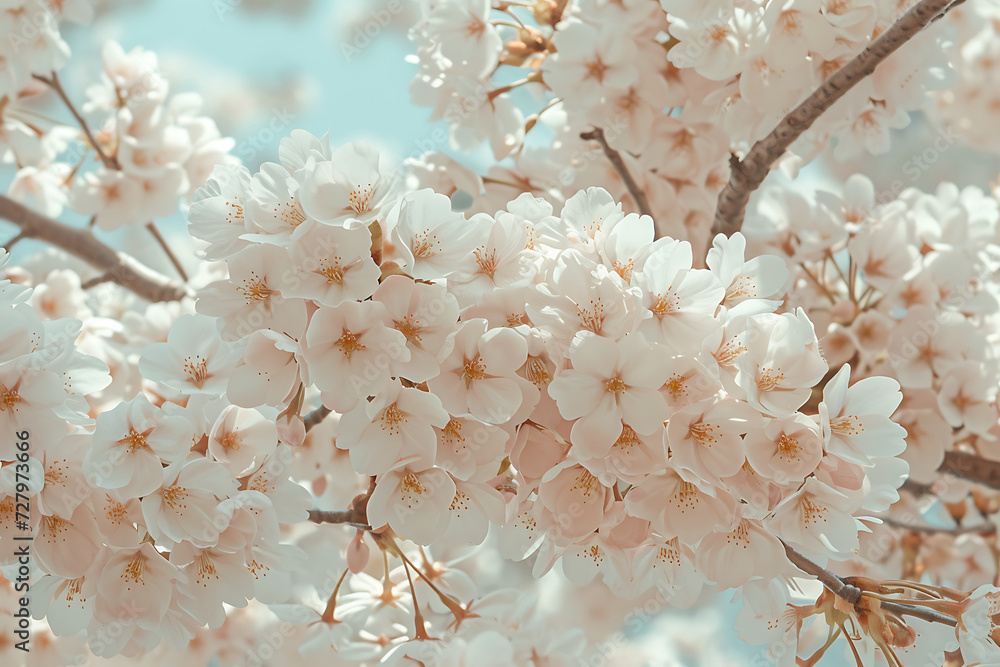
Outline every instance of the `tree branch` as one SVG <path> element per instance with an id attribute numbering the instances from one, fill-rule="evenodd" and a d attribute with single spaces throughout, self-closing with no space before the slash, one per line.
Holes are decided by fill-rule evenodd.
<path id="1" fill-rule="evenodd" d="M 946 473 L 996 489 L 1000 489 L 1000 462 L 988 459 L 969 453 L 956 451 L 945 452 L 944 460 L 937 470 L 941 473 Z"/>
<path id="2" fill-rule="evenodd" d="M 786 555 L 793 564 L 801 570 L 816 577 L 831 592 L 853 605 L 860 599 L 861 590 L 854 586 L 846 583 L 838 576 L 813 562 L 795 550 L 783 540 L 779 539 L 784 546 Z"/>
<path id="3" fill-rule="evenodd" d="M 308 432 L 324 420 L 328 416 L 332 413 L 332 410 L 324 405 L 321 405 L 313 410 L 304 417 L 303 420 L 306 432 Z"/>
<path id="4" fill-rule="evenodd" d="M 939 613 L 925 607 L 906 605 L 904 600 L 897 602 L 889 602 L 881 599 L 880 606 L 884 610 L 892 612 L 900 616 L 909 616 L 918 618 L 931 622 L 941 623 L 952 627 L 956 627 L 958 622 L 955 618 Z"/>
<path id="5" fill-rule="evenodd" d="M 375 477 L 371 476 L 369 483 L 369 487 L 366 492 L 358 495 L 352 500 L 350 509 L 338 511 L 309 510 L 309 520 L 315 523 L 329 523 L 349 525 L 362 530 L 372 531 L 372 527 L 368 524 L 367 513 L 367 507 L 368 501 L 375 488 Z"/>
<path id="6" fill-rule="evenodd" d="M 586 140 L 596 140 L 600 145 L 607 158 L 623 182 L 635 202 L 640 214 L 652 217 L 652 213 L 645 193 L 638 185 L 632 176 L 619 153 L 610 147 L 601 128 L 597 128 L 587 132 L 581 133 L 580 138 Z"/>
<path id="7" fill-rule="evenodd" d="M 371 530 L 371 526 L 366 523 L 366 519 L 363 512 L 359 512 L 352 508 L 349 510 L 337 511 L 309 510 L 309 521 L 316 523 L 328 523 L 349 525 L 364 530 Z"/>
<path id="8" fill-rule="evenodd" d="M 58 247 L 103 271 L 103 278 L 116 283 L 151 302 L 176 301 L 188 295 L 187 288 L 170 280 L 124 253 L 118 252 L 98 241 L 89 231 L 72 227 L 41 215 L 6 196 L 0 195 L 0 218 L 7 220 L 20 228 L 20 237 L 37 239 Z"/>
<path id="9" fill-rule="evenodd" d="M 955 535 L 970 534 L 991 535 L 997 532 L 997 525 L 988 522 L 977 526 L 970 527 L 940 528 L 932 526 L 911 524 L 888 517 L 880 517 L 884 524 L 912 532 L 924 533 L 928 534 L 941 533 Z"/>
<path id="10" fill-rule="evenodd" d="M 771 165 L 783 155 L 788 147 L 853 86 L 871 74 L 881 62 L 930 23 L 961 2 L 954 0 L 920 0 L 885 31 L 871 42 L 862 52 L 823 82 L 821 86 L 781 121 L 769 135 L 755 144 L 741 161 L 733 161 L 730 180 L 720 194 L 712 231 L 713 236 L 721 232 L 729 236 L 741 229 L 750 194 L 759 187 L 769 172 Z"/>
<path id="11" fill-rule="evenodd" d="M 818 565 L 796 551 L 782 540 L 778 538 L 784 546 L 786 555 L 793 564 L 801 570 L 816 577 L 830 591 L 850 604 L 855 605 L 863 594 L 862 590 L 833 573 Z M 919 605 L 907 605 L 905 598 L 897 601 L 888 601 L 880 599 L 881 608 L 901 616 L 909 616 L 919 618 L 931 622 L 942 623 L 954 627 L 958 624 L 956 619 Z"/>
<path id="12" fill-rule="evenodd" d="M 46 84 L 54 90 L 74 117 L 90 143 L 97 153 L 104 165 L 109 169 L 120 170 L 120 165 L 115 157 L 107 155 L 96 140 L 87 123 L 68 97 L 58 78 L 58 75 L 53 71 L 50 77 L 46 77 L 39 75 L 33 75 L 33 78 Z"/>

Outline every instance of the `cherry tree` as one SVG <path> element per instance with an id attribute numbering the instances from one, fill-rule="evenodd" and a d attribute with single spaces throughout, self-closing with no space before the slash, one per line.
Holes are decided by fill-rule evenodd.
<path id="1" fill-rule="evenodd" d="M 0 21 L 0 156 L 14 171 L 0 213 L 12 230 L 0 251 L 0 582 L 3 664 L 139 661 L 143 664 L 541 666 L 652 664 L 700 637 L 693 660 L 721 665 L 717 635 L 742 639 L 753 664 L 937 667 L 1000 665 L 1000 335 L 1000 191 L 942 183 L 932 193 L 899 183 L 879 192 L 877 173 L 847 174 L 825 189 L 790 181 L 812 162 L 889 153 L 913 114 L 982 150 L 996 150 L 1000 4 L 992 0 L 414 0 L 403 14 L 417 69 L 409 96 L 447 128 L 447 147 L 397 161 L 364 142 L 333 145 L 321 128 L 293 129 L 260 167 L 243 164 L 195 94 L 173 94 L 153 52 L 107 41 L 73 96 L 60 75 L 71 55 L 60 28 L 92 19 L 88 1 L 6 0 Z M 173 265 L 170 275 L 153 270 L 106 233 L 133 227 Z M 720 597 L 734 609 L 736 627 L 720 627 L 703 615 Z M 164 235 L 159 226 L 179 210 L 189 224 Z M 28 240 L 46 244 L 44 251 L 15 255 Z M 489 158 L 473 170 L 470 154 L 486 146 Z"/>

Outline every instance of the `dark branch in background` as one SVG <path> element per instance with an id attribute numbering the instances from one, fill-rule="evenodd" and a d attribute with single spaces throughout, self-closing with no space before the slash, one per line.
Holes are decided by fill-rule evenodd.
<path id="1" fill-rule="evenodd" d="M 331 414 L 332 410 L 323 405 L 321 405 L 313 410 L 304 417 L 303 420 L 306 432 L 309 432 L 314 427 L 321 423 L 325 418 Z"/>
<path id="2" fill-rule="evenodd" d="M 596 140 L 600 145 L 607 158 L 623 182 L 635 202 L 640 214 L 652 217 L 652 213 L 644 191 L 640 188 L 628 170 L 621 156 L 617 151 L 610 147 L 601 128 L 597 128 L 587 132 L 581 133 L 580 138 L 586 140 Z"/>
<path id="3" fill-rule="evenodd" d="M 38 75 L 33 75 L 33 78 L 44 83 L 54 90 L 74 117 L 87 138 L 88 141 L 95 150 L 103 163 L 107 168 L 112 169 L 119 170 L 120 168 L 116 158 L 107 155 L 96 140 L 87 123 L 68 97 L 58 78 L 58 75 L 53 71 L 50 77 L 46 77 Z"/>
<path id="4" fill-rule="evenodd" d="M 30 238 L 46 242 L 62 249 L 103 272 L 99 282 L 114 282 L 142 297 L 152 302 L 171 301 L 179 300 L 188 295 L 186 288 L 151 269 L 130 256 L 116 251 L 97 240 L 90 231 L 72 227 L 41 215 L 6 196 L 0 195 L 0 218 L 7 220 L 20 228 L 19 238 Z M 87 286 L 93 286 L 94 281 L 87 281 Z"/>
<path id="5" fill-rule="evenodd" d="M 945 452 L 944 460 L 937 470 L 941 473 L 946 473 L 996 489 L 1000 489 L 1000 461 L 993 461 L 970 453 L 955 451 Z"/>
<path id="6" fill-rule="evenodd" d="M 788 147 L 819 117 L 856 84 L 871 74 L 881 62 L 924 28 L 953 7 L 961 4 L 962 0 L 920 0 L 885 31 L 871 42 L 862 52 L 823 82 L 821 86 L 782 120 L 768 136 L 754 144 L 742 160 L 733 160 L 730 180 L 720 194 L 712 231 L 713 238 L 718 232 L 729 236 L 741 229 L 750 194 L 759 187 L 769 172 L 771 165 L 783 155 Z"/>
<path id="7" fill-rule="evenodd" d="M 991 535 L 996 533 L 997 529 L 996 525 L 988 522 L 977 526 L 969 527 L 940 528 L 927 525 L 916 525 L 900 521 L 890 517 L 881 517 L 882 522 L 887 525 L 913 532 L 926 533 L 930 534 L 941 533 L 954 535 L 969 534 Z"/>

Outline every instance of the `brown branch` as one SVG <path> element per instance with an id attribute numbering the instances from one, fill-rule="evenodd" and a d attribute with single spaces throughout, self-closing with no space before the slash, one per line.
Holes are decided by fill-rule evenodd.
<path id="1" fill-rule="evenodd" d="M 909 616 L 918 618 L 931 622 L 941 623 L 956 628 L 958 621 L 954 618 L 934 611 L 925 607 L 907 605 L 903 599 L 898 602 L 891 602 L 880 599 L 880 607 L 885 610 L 892 612 L 900 616 Z"/>
<path id="2" fill-rule="evenodd" d="M 590 131 L 581 133 L 580 138 L 586 140 L 596 140 L 600 145 L 607 158 L 625 185 L 636 204 L 640 214 L 652 217 L 652 213 L 645 193 L 638 185 L 632 176 L 619 153 L 610 147 L 601 128 L 596 128 Z"/>
<path id="3" fill-rule="evenodd" d="M 349 525 L 364 530 L 371 530 L 371 526 L 366 523 L 366 519 L 363 512 L 359 512 L 352 508 L 349 510 L 337 511 L 309 510 L 309 521 L 316 523 L 328 523 Z"/>
<path id="4" fill-rule="evenodd" d="M 304 417 L 303 420 L 306 432 L 308 432 L 323 421 L 328 416 L 332 413 L 332 410 L 324 405 L 321 405 L 313 410 Z"/>
<path id="5" fill-rule="evenodd" d="M 946 473 L 996 489 L 1000 489 L 1000 462 L 988 459 L 969 453 L 957 451 L 947 451 L 944 456 L 944 460 L 937 470 L 941 473 Z"/>
<path id="6" fill-rule="evenodd" d="M 163 250 L 183 281 L 186 282 L 189 280 L 188 276 L 181 263 L 167 243 L 165 239 L 155 225 L 151 220 L 146 226 Z"/>
<path id="7" fill-rule="evenodd" d="M 846 583 L 838 576 L 815 563 L 796 551 L 789 545 L 779 538 L 782 543 L 788 559 L 799 569 L 816 577 L 831 592 L 853 605 L 860 599 L 861 590 L 854 586 Z"/>
<path id="8" fill-rule="evenodd" d="M 21 231 L 19 236 L 40 240 L 62 249 L 74 256 L 103 271 L 108 281 L 112 281 L 152 302 L 177 301 L 188 295 L 185 285 L 175 283 L 124 253 L 117 252 L 99 241 L 89 231 L 69 226 L 39 214 L 6 196 L 0 195 L 0 218 L 7 220 L 19 227 Z"/>
<path id="9" fill-rule="evenodd" d="M 372 527 L 368 524 L 367 513 L 367 507 L 368 501 L 375 488 L 375 477 L 371 476 L 369 483 L 369 487 L 367 491 L 356 496 L 351 503 L 351 507 L 347 510 L 337 511 L 309 510 L 309 520 L 315 523 L 329 523 L 349 525 L 362 530 L 372 531 Z"/>
<path id="10" fill-rule="evenodd" d="M 852 87 L 871 74 L 881 62 L 938 17 L 960 3 L 955 0 L 920 0 L 854 58 L 823 82 L 820 87 L 783 119 L 767 137 L 755 143 L 742 160 L 733 162 L 730 180 L 720 194 L 712 231 L 713 236 L 721 232 L 729 236 L 741 229 L 750 194 L 759 187 L 769 172 L 771 165 L 783 155 L 788 147 Z"/>
<path id="11" fill-rule="evenodd" d="M 818 565 L 796 551 L 782 540 L 778 538 L 784 546 L 786 555 L 793 564 L 801 570 L 816 577 L 827 589 L 853 606 L 858 602 L 862 594 L 862 590 L 833 573 Z M 901 616 L 905 615 L 933 622 L 941 623 L 955 627 L 957 623 L 956 619 L 919 605 L 907 605 L 905 598 L 897 601 L 888 601 L 879 599 L 881 608 Z"/>
<path id="12" fill-rule="evenodd" d="M 888 517 L 881 517 L 882 522 L 887 525 L 913 532 L 933 534 L 940 533 L 955 535 L 970 534 L 991 535 L 997 532 L 996 524 L 986 523 L 977 526 L 969 527 L 940 528 L 927 525 L 919 525 L 911 524 Z"/>
<path id="13" fill-rule="evenodd" d="M 116 157 L 107 155 L 96 140 L 87 123 L 68 97 L 58 78 L 58 75 L 53 71 L 50 77 L 46 77 L 39 75 L 33 75 L 33 78 L 46 84 L 54 90 L 74 117 L 90 143 L 94 148 L 104 165 L 109 169 L 120 170 L 120 166 Z"/>

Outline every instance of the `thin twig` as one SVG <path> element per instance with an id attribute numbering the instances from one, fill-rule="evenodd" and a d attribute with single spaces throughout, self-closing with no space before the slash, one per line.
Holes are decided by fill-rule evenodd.
<path id="1" fill-rule="evenodd" d="M 332 410 L 324 405 L 320 405 L 320 406 L 308 413 L 303 419 L 306 432 L 308 432 L 314 427 L 321 423 L 324 419 L 332 413 Z"/>
<path id="2" fill-rule="evenodd" d="M 112 281 L 113 277 L 109 273 L 104 273 L 81 283 L 81 289 L 87 290 L 104 283 Z"/>
<path id="3" fill-rule="evenodd" d="M 169 246 L 165 239 L 151 220 L 146 226 L 162 248 L 184 282 L 189 280 L 188 276 L 182 265 Z"/>
<path id="4" fill-rule="evenodd" d="M 130 290 L 139 296 L 152 302 L 177 301 L 188 295 L 186 287 L 173 281 L 144 265 L 125 253 L 118 252 L 98 241 L 89 231 L 69 226 L 44 216 L 5 196 L 0 195 L 0 218 L 9 221 L 20 228 L 22 236 L 43 241 L 60 248 L 100 270 L 112 281 Z"/>
<path id="5" fill-rule="evenodd" d="M 26 235 L 22 232 L 16 235 L 9 241 L 1 247 L 2 247 L 9 251 L 18 243 L 22 240 L 26 238 Z"/>
<path id="6" fill-rule="evenodd" d="M 652 217 L 652 213 L 645 193 L 638 185 L 632 176 L 619 153 L 608 145 L 603 129 L 596 128 L 590 131 L 581 133 L 580 138 L 586 140 L 596 140 L 600 145 L 607 158 L 623 182 L 635 202 L 640 214 Z"/>
<path id="7" fill-rule="evenodd" d="M 909 616 L 922 619 L 931 622 L 941 623 L 953 627 L 957 626 L 958 621 L 954 618 L 927 608 L 909 605 L 905 604 L 905 599 L 898 602 L 880 601 L 880 605 L 883 610 L 890 611 L 901 616 Z"/>
<path id="8" fill-rule="evenodd" d="M 920 0 L 854 58 L 823 82 L 820 87 L 783 119 L 767 137 L 755 143 L 743 159 L 733 164 L 729 181 L 720 194 L 712 231 L 713 237 L 720 232 L 729 236 L 741 229 L 750 194 L 759 187 L 769 172 L 771 165 L 783 155 L 788 147 L 826 111 L 849 90 L 872 73 L 879 64 L 930 23 L 960 2 L 953 0 Z"/>
<path id="9" fill-rule="evenodd" d="M 105 166 L 110 169 L 120 170 L 120 166 L 115 156 L 108 156 L 96 140 L 87 123 L 68 97 L 60 82 L 57 74 L 53 71 L 50 77 L 46 77 L 39 75 L 33 75 L 34 78 L 46 84 L 54 90 L 74 117 L 90 143 L 94 148 Z"/>
<path id="10" fill-rule="evenodd" d="M 977 526 L 969 527 L 940 528 L 927 525 L 915 525 L 900 521 L 890 517 L 881 517 L 882 522 L 887 525 L 914 532 L 934 534 L 935 533 L 940 533 L 956 535 L 969 534 L 991 535 L 997 532 L 997 525 L 990 523 L 985 523 Z"/>

